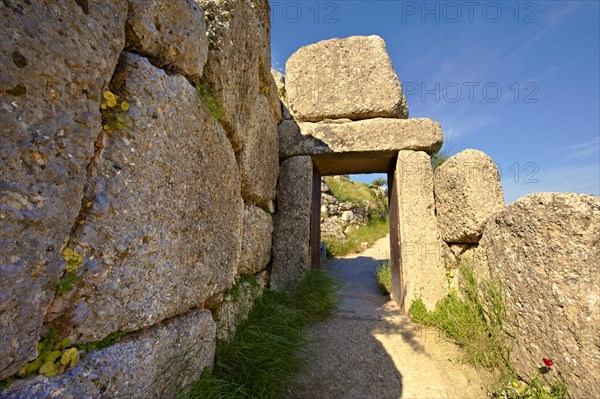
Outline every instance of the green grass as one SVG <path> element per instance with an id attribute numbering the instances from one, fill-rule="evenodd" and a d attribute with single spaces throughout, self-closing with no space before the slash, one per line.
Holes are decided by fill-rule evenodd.
<path id="1" fill-rule="evenodd" d="M 449 153 L 444 150 L 441 150 L 437 152 L 433 154 L 432 153 L 431 159 L 432 167 L 434 171 L 438 166 L 439 166 L 443 164 L 450 156 Z"/>
<path id="2" fill-rule="evenodd" d="M 392 290 L 392 282 L 391 261 L 387 260 L 377 266 L 376 270 L 376 274 L 377 284 L 384 294 L 390 294 Z"/>
<path id="3" fill-rule="evenodd" d="M 67 271 L 59 281 L 55 282 L 56 290 L 56 295 L 58 296 L 70 292 L 73 288 L 78 278 L 78 274 L 76 270 L 70 270 L 72 271 Z"/>
<path id="4" fill-rule="evenodd" d="M 492 397 L 496 399 L 565 399 L 567 396 L 567 388 L 563 381 L 559 379 L 549 383 L 545 381 L 538 375 L 536 375 L 526 383 L 526 382 L 519 380 L 515 380 L 496 390 L 492 393 Z"/>
<path id="5" fill-rule="evenodd" d="M 218 341 L 214 368 L 210 371 L 205 371 L 200 379 L 192 384 L 182 397 L 190 398 L 279 398 L 289 383 L 291 375 L 301 369 L 303 362 L 301 355 L 307 342 L 303 333 L 303 327 L 309 322 L 327 317 L 336 309 L 338 299 L 335 293 L 336 285 L 333 280 L 324 270 L 317 268 L 309 272 L 296 288 L 287 293 L 280 293 L 267 290 L 256 301 L 246 320 L 240 322 L 233 340 L 228 343 Z"/>
<path id="6" fill-rule="evenodd" d="M 414 300 L 409 310 L 412 320 L 418 323 L 439 328 L 447 337 L 453 340 L 465 349 L 465 360 L 476 366 L 481 366 L 491 370 L 498 369 L 504 372 L 512 369 L 508 362 L 509 354 L 506 344 L 502 327 L 506 316 L 506 309 L 501 288 L 487 281 L 483 283 L 481 289 L 477 282 L 471 266 L 463 262 L 460 266 L 462 298 L 454 291 L 437 303 L 433 311 L 428 311 L 421 299 Z"/>
<path id="7" fill-rule="evenodd" d="M 438 328 L 449 338 L 461 346 L 466 351 L 463 360 L 477 367 L 483 367 L 495 373 L 495 382 L 491 385 L 492 397 L 502 399 L 564 399 L 566 395 L 566 388 L 562 380 L 558 379 L 550 383 L 543 381 L 538 372 L 531 378 L 523 378 L 513 366 L 510 360 L 510 350 L 511 338 L 506 335 L 503 328 L 507 315 L 503 287 L 488 280 L 478 283 L 471 265 L 464 261 L 459 267 L 461 281 L 460 290 L 462 295 L 452 292 L 436 304 L 435 310 L 428 310 L 420 298 L 412 301 L 409 311 L 413 322 Z"/>
<path id="8" fill-rule="evenodd" d="M 346 236 L 346 241 L 338 240 L 334 238 L 330 238 L 325 240 L 327 251 L 327 256 L 330 257 L 342 256 L 353 253 L 358 253 L 360 248 L 360 243 L 367 242 L 371 245 L 372 244 L 379 239 L 386 236 L 389 232 L 389 222 L 387 218 L 383 220 L 375 220 L 370 222 L 366 225 L 362 225 L 355 229 L 351 229 Z"/>
<path id="9" fill-rule="evenodd" d="M 121 340 L 127 333 L 127 331 L 121 330 L 112 333 L 100 340 L 94 341 L 89 342 L 77 345 L 77 349 L 84 351 L 87 353 L 98 350 L 106 348 L 113 345 Z"/>
<path id="10" fill-rule="evenodd" d="M 363 206 L 367 201 L 371 204 L 369 213 L 372 217 L 372 219 L 379 219 L 384 217 L 387 212 L 387 199 L 385 196 L 377 195 L 375 193 L 369 186 L 363 183 L 353 181 L 341 176 L 337 178 L 328 176 L 323 178 L 329 187 L 332 195 L 340 201 L 343 202 L 351 202 L 356 205 Z"/>
<path id="11" fill-rule="evenodd" d="M 215 120 L 220 121 L 225 118 L 225 111 L 222 100 L 215 95 L 214 94 L 207 84 L 202 81 L 197 81 L 196 88 L 197 94 L 200 99 L 207 109 L 211 115 Z"/>

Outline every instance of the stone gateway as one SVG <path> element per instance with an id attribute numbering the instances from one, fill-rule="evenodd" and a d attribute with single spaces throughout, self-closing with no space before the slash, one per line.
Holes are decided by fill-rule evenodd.
<path id="1" fill-rule="evenodd" d="M 133 396 L 141 398 L 173 397 L 175 380 L 184 385 L 199 378 L 203 370 L 213 365 L 217 339 L 228 340 L 264 289 L 286 290 L 320 259 L 320 205 L 340 222 L 324 224 L 323 236 L 344 236 L 343 227 L 361 223 L 367 217 L 352 204 L 321 199 L 321 176 L 356 173 L 388 173 L 394 300 L 406 310 L 419 297 L 429 309 L 448 294 L 453 284 L 447 276 L 463 259 L 471 262 L 480 276 L 493 276 L 504 283 L 511 320 L 506 330 L 517 339 L 515 366 L 529 371 L 541 356 L 561 357 L 569 369 L 562 373 L 572 397 L 600 397 L 598 293 L 600 198 L 564 193 L 530 195 L 505 207 L 497 168 L 489 156 L 472 148 L 455 155 L 434 170 L 430 159 L 443 146 L 442 126 L 429 118 L 408 118 L 408 106 L 382 37 L 360 36 L 327 40 L 298 49 L 286 63 L 286 76 L 271 71 L 269 3 L 265 0 L 89 0 L 60 2 L 40 1 L 4 1 L 1 10 L 0 134 L 0 381 L 13 383 L 0 393 L 0 398 Z M 79 356 L 76 346 L 101 340 L 110 343 L 58 372 L 38 373 L 49 360 L 39 355 L 45 344 Z M 182 370 L 172 368 L 172 358 L 184 359 Z"/>

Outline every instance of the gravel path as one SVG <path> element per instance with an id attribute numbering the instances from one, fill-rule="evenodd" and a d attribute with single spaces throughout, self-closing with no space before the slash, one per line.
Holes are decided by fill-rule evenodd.
<path id="1" fill-rule="evenodd" d="M 360 254 L 328 261 L 327 267 L 333 275 L 341 281 L 340 293 L 342 298 L 337 315 L 309 327 L 309 344 L 308 364 L 303 373 L 298 375 L 288 391 L 288 397 L 301 399 L 316 398 L 407 398 L 433 399 L 438 398 L 482 398 L 486 396 L 480 378 L 475 370 L 458 362 L 461 353 L 456 346 L 446 341 L 433 329 L 425 329 L 413 324 L 387 296 L 382 295 L 376 283 L 375 269 L 379 261 L 389 256 L 389 236 L 376 242 L 373 247 Z"/>

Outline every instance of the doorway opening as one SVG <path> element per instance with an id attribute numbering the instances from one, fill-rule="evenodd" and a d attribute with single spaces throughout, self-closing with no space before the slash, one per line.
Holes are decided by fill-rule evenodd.
<path id="1" fill-rule="evenodd" d="M 339 220 L 338 226 L 331 226 L 339 234 L 348 235 L 355 240 L 361 236 L 352 237 L 353 231 L 364 218 L 371 219 L 387 216 L 389 225 L 390 247 L 390 256 L 392 283 L 391 297 L 401 307 L 403 303 L 402 280 L 402 267 L 400 253 L 398 198 L 396 187 L 396 156 L 389 156 L 364 160 L 351 158 L 330 160 L 317 157 L 313 157 L 313 169 L 310 243 L 311 255 L 311 265 L 316 266 L 321 264 L 322 258 L 327 250 L 327 241 L 334 242 L 330 238 L 331 232 L 327 230 L 327 237 L 322 237 L 321 230 L 323 217 L 326 212 L 334 215 L 334 221 Z M 388 215 L 378 215 L 377 195 L 373 195 L 374 204 L 362 204 L 371 210 L 370 215 L 367 209 L 355 209 L 361 205 L 359 201 L 345 201 L 344 194 L 360 199 L 361 194 L 356 191 L 353 195 L 348 191 L 364 189 L 365 186 L 355 185 L 345 177 L 351 174 L 370 174 L 372 173 L 382 173 L 387 177 L 386 182 L 379 187 L 384 187 L 387 198 L 387 206 L 383 211 Z M 338 204 L 324 203 L 323 198 L 328 199 L 323 193 L 330 196 L 336 191 L 342 198 L 336 199 Z M 356 223 L 352 223 L 355 218 L 359 219 Z M 322 250 L 325 242 L 326 251 Z M 334 252 L 332 247 L 328 252 Z M 349 245 L 356 245 L 352 241 Z M 363 197 L 368 194 L 362 193 Z M 353 208 L 357 211 L 355 215 Z"/>

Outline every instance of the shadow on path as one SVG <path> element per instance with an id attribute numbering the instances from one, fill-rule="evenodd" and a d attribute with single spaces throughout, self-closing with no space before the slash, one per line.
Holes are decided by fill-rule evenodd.
<path id="1" fill-rule="evenodd" d="M 339 292 L 341 299 L 337 314 L 324 321 L 309 326 L 307 333 L 310 342 L 306 355 L 307 364 L 303 372 L 297 375 L 288 390 L 286 397 L 299 399 L 322 398 L 459 398 L 475 398 L 486 397 L 476 373 L 455 361 L 460 355 L 455 346 L 442 339 L 437 330 L 413 325 L 409 319 L 387 295 L 383 295 L 377 285 L 375 273 L 377 267 L 389 255 L 389 236 L 376 242 L 374 246 L 361 254 L 326 261 L 325 267 L 340 283 Z"/>

